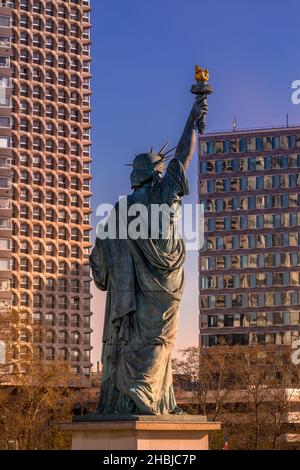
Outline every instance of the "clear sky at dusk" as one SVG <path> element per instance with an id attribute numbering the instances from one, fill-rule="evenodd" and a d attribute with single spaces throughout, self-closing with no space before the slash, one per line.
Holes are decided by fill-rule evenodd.
<path id="1" fill-rule="evenodd" d="M 299 57 L 300 33 L 299 23 L 300 11 L 300 0 L 273 1 L 267 0 L 91 0 L 92 8 L 93 102 L 93 210 L 102 202 L 114 203 L 122 195 L 130 193 L 129 168 L 123 165 L 132 161 L 134 154 L 149 150 L 152 142 L 157 149 L 169 138 L 175 146 L 179 138 L 194 98 L 189 92 L 190 86 L 193 82 L 193 71 L 195 63 L 209 68 L 215 93 L 210 97 L 207 131 L 231 128 L 234 115 L 238 120 L 238 127 L 254 127 L 285 124 L 287 112 L 291 123 L 300 123 L 300 107 L 291 103 L 291 83 L 300 78 L 300 61 Z M 186 288 L 182 306 L 177 348 L 198 344 L 198 320 L 197 253 L 189 253 L 186 265 Z M 94 351 L 92 357 L 94 362 L 100 359 L 101 330 L 105 297 L 102 293 L 96 293 L 92 305 L 94 314 L 92 322 Z M 189 169 L 190 195 L 188 200 L 196 201 L 196 158 Z M 93 226 L 98 222 L 94 215 Z"/>

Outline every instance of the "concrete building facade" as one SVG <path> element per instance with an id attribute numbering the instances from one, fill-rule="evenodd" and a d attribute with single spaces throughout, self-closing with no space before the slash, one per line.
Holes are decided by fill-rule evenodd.
<path id="1" fill-rule="evenodd" d="M 90 0 L 47 1 L 25 0 L 6 1 L 2 0 L 0 4 L 0 239 L 0 310 L 12 310 L 18 319 L 17 355 L 26 362 L 33 350 L 44 360 L 70 360 L 74 372 L 89 376 L 91 367 L 90 286 L 91 281 L 88 258 L 91 245 L 90 166 L 91 159 L 90 116 L 91 79 L 90 66 Z"/>

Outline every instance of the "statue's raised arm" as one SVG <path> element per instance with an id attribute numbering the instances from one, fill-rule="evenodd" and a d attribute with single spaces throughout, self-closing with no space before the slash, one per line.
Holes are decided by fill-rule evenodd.
<path id="1" fill-rule="evenodd" d="M 207 97 L 204 95 L 199 95 L 196 100 L 193 106 L 186 123 L 183 133 L 176 150 L 176 158 L 178 158 L 183 165 L 185 170 L 187 169 L 190 162 L 193 156 L 195 148 L 196 143 L 197 127 L 200 133 L 205 131 L 205 127 L 206 122 L 207 106 Z"/>
<path id="2" fill-rule="evenodd" d="M 207 96 L 211 94 L 213 91 L 212 87 L 208 84 L 209 77 L 209 73 L 208 69 L 203 69 L 197 65 L 195 67 L 195 78 L 196 84 L 192 85 L 191 92 L 196 95 L 196 99 L 189 116 L 182 136 L 177 147 L 176 156 L 181 162 L 186 170 L 193 156 L 196 142 L 196 129 L 198 129 L 199 135 L 203 133 L 206 127 L 207 103 Z"/>

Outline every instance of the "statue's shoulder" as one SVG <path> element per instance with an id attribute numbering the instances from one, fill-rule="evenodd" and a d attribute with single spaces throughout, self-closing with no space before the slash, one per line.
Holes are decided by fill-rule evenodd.
<path id="1" fill-rule="evenodd" d="M 115 203 L 114 208 L 117 212 L 118 211 L 123 207 L 127 207 L 127 206 L 129 202 L 130 195 L 126 196 L 121 196 L 117 202 Z"/>

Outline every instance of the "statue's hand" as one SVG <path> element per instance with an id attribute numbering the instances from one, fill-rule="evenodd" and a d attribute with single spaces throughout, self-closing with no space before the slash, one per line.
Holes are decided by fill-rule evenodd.
<path id="1" fill-rule="evenodd" d="M 207 97 L 203 96 L 204 95 L 199 95 L 196 99 L 191 111 L 191 114 L 195 123 L 197 123 L 201 120 L 202 120 L 204 116 L 206 116 L 208 109 L 208 102 Z"/>

